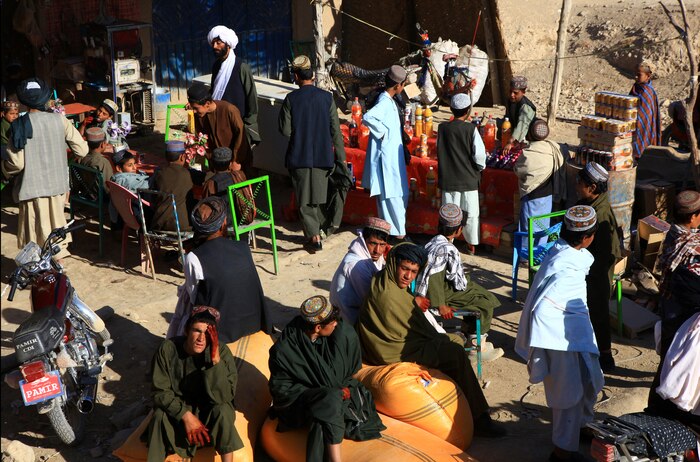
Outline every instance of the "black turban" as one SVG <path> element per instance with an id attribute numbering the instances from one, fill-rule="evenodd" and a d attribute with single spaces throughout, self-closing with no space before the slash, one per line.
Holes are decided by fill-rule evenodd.
<path id="1" fill-rule="evenodd" d="M 50 97 L 52 92 L 51 88 L 47 86 L 43 80 L 38 78 L 31 78 L 23 81 L 19 84 L 16 90 L 18 98 L 21 103 L 32 109 L 45 109 L 45 106 Z M 12 122 L 12 142 L 15 149 L 24 149 L 27 140 L 33 138 L 33 130 L 29 116 L 29 112 Z"/>
<path id="2" fill-rule="evenodd" d="M 226 205 L 222 198 L 215 196 L 210 196 L 200 201 L 195 207 L 191 214 L 191 222 L 193 229 L 197 234 L 204 235 L 209 235 L 213 234 L 219 230 L 223 224 L 226 218 Z M 211 209 L 209 216 L 204 219 L 202 218 L 201 209 L 205 205 Z"/>
<path id="3" fill-rule="evenodd" d="M 394 247 L 391 252 L 398 263 L 405 260 L 418 264 L 422 268 L 427 261 L 427 253 L 423 247 L 409 242 L 404 242 Z"/>

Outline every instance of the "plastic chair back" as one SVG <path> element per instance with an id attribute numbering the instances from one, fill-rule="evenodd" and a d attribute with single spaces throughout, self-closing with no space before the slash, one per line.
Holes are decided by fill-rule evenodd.
<path id="1" fill-rule="evenodd" d="M 228 189 L 229 203 L 233 220 L 233 230 L 235 239 L 240 241 L 240 235 L 254 230 L 260 228 L 269 227 L 271 235 L 271 243 L 273 251 L 274 271 L 278 275 L 278 258 L 276 244 L 276 240 L 273 209 L 269 183 L 269 176 L 266 175 L 258 178 L 251 179 L 231 185 Z M 235 204 L 237 199 L 254 209 L 255 220 L 248 224 L 244 224 L 242 220 L 237 216 Z M 241 189 L 250 186 L 253 192 L 252 200 L 246 198 Z M 255 201 L 259 194 L 264 191 L 267 196 L 267 201 Z M 257 205 L 266 202 L 267 210 L 262 209 Z"/>
<path id="2" fill-rule="evenodd" d="M 77 203 L 98 209 L 98 242 L 99 256 L 103 256 L 103 211 L 105 195 L 103 174 L 99 170 L 73 162 L 69 162 L 69 178 L 71 195 L 69 199 L 71 220 L 75 215 L 74 204 Z"/>
<path id="3" fill-rule="evenodd" d="M 539 216 L 529 217 L 528 222 L 528 232 L 518 231 L 514 232 L 513 246 L 512 291 L 512 300 L 516 300 L 517 292 L 517 278 L 519 261 L 522 259 L 528 262 L 528 286 L 532 281 L 533 275 L 538 270 L 539 266 L 544 258 L 558 238 L 561 231 L 562 223 L 560 222 L 550 226 L 544 225 L 542 221 L 565 215 L 565 210 Z M 544 237 L 548 238 L 541 244 L 535 245 L 536 242 L 540 242 Z M 528 246 L 523 246 L 524 240 Z"/>
<path id="4" fill-rule="evenodd" d="M 140 200 L 139 204 L 141 217 L 141 226 L 147 249 L 150 255 L 150 240 L 173 244 L 177 243 L 179 254 L 180 252 L 180 263 L 184 270 L 184 250 L 183 241 L 193 237 L 193 232 L 182 232 L 180 226 L 178 212 L 174 194 L 155 190 L 145 189 L 138 189 L 137 196 Z M 176 232 L 162 231 L 149 231 L 146 223 L 142 203 L 147 202 L 142 199 L 142 194 L 148 194 L 161 197 L 171 201 L 173 215 L 176 228 Z"/>
<path id="5" fill-rule="evenodd" d="M 110 192 L 111 201 L 117 210 L 125 225 L 134 230 L 139 230 L 141 226 L 133 211 L 132 204 L 135 201 L 139 199 L 134 193 L 120 185 L 111 181 L 106 181 Z"/>

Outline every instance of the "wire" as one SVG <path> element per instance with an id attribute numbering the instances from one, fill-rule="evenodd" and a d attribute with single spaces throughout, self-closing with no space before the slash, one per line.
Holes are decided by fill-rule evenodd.
<path id="1" fill-rule="evenodd" d="M 480 60 L 487 60 L 490 62 L 550 62 L 559 59 L 561 60 L 595 56 L 602 57 L 615 52 L 638 49 L 641 45 L 629 44 L 615 46 L 601 51 L 574 55 L 568 55 L 559 57 L 523 59 L 495 58 L 486 58 L 475 56 L 470 56 L 471 59 Z M 404 38 L 390 32 L 353 15 L 337 8 L 327 1 L 322 6 L 327 6 L 337 13 L 339 13 L 365 25 L 390 36 L 390 40 L 394 38 L 422 49 L 423 45 Z M 657 45 L 666 43 L 677 40 L 683 39 L 680 36 L 661 40 L 650 40 L 643 45 Z M 450 51 L 434 48 L 435 51 L 446 53 Z"/>

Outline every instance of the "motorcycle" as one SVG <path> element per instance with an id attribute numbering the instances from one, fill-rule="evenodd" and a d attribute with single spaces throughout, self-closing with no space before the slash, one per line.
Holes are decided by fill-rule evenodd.
<path id="1" fill-rule="evenodd" d="M 20 324 L 13 336 L 15 354 L 13 370 L 5 376 L 5 381 L 11 388 L 20 389 L 24 406 L 35 406 L 39 414 L 46 414 L 55 432 L 62 442 L 68 445 L 78 444 L 85 435 L 86 417 L 94 409 L 99 377 L 104 365 L 114 357 L 107 350 L 113 342 L 103 320 L 81 300 L 63 271 L 63 267 L 54 257 L 60 250 L 59 243 L 66 239 L 67 234 L 84 227 L 83 223 L 75 224 L 71 221 L 64 227 L 53 230 L 42 247 L 32 241 L 26 245 L 15 258 L 17 266 L 10 277 L 8 301 L 12 301 L 17 287 L 21 290 L 30 287 L 32 315 Z M 105 350 L 100 354 L 98 344 Z"/>

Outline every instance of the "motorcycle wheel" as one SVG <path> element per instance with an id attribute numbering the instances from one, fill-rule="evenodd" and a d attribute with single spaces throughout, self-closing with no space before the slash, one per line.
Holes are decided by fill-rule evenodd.
<path id="1" fill-rule="evenodd" d="M 65 399 L 62 404 L 55 402 L 52 408 L 47 414 L 52 427 L 59 438 L 63 443 L 69 446 L 73 446 L 79 444 L 83 439 L 85 435 L 86 419 L 86 415 L 79 412 L 75 402 L 69 399 Z M 68 387 L 67 379 L 72 384 L 72 378 L 69 373 L 63 374 L 64 384 Z"/>

